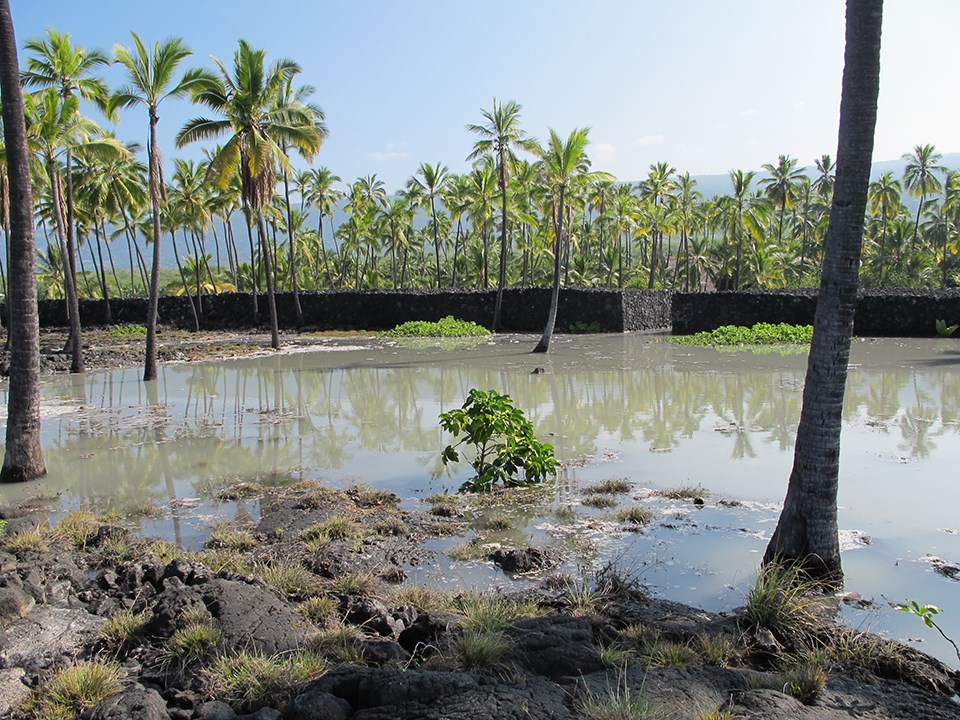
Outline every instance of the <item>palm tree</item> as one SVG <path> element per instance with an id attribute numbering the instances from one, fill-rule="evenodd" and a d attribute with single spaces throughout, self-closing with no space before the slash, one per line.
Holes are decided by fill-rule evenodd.
<path id="1" fill-rule="evenodd" d="M 9 269 L 9 292 L 6 302 L 11 309 L 9 331 L 10 362 L 5 449 L 0 476 L 0 483 L 23 482 L 43 477 L 46 473 L 40 445 L 40 419 L 39 336 L 35 264 L 35 230 L 32 216 L 33 206 L 30 167 L 16 40 L 8 0 L 0 0 L 0 94 L 3 98 L 2 113 L 10 198 Z"/>
<path id="2" fill-rule="evenodd" d="M 279 88 L 274 107 L 274 111 L 283 111 L 289 108 L 313 116 L 313 122 L 321 143 L 327 137 L 328 131 L 324 121 L 325 117 L 323 111 L 317 106 L 305 100 L 315 91 L 312 86 L 306 85 L 294 90 L 292 83 L 292 77 L 288 77 L 285 83 Z M 291 290 L 293 294 L 297 326 L 303 326 L 303 314 L 299 298 L 299 291 L 297 282 L 295 246 L 291 213 L 289 185 L 289 175 L 285 166 L 282 169 L 288 238 L 288 255 Z M 301 156 L 308 160 L 312 159 L 312 152 L 305 150 L 305 145 L 300 151 Z M 287 156 L 287 142 L 281 139 L 280 146 L 286 159 Z"/>
<path id="3" fill-rule="evenodd" d="M 69 34 L 61 34 L 50 28 L 46 39 L 30 39 L 24 48 L 35 54 L 26 60 L 26 70 L 20 78 L 25 86 L 52 89 L 64 104 L 62 110 L 79 115 L 79 104 L 73 111 L 73 103 L 82 97 L 104 108 L 106 99 L 106 86 L 102 79 L 92 76 L 98 67 L 109 64 L 107 57 L 98 50 L 89 51 L 72 45 Z M 73 294 L 67 293 L 71 327 L 69 341 L 72 357 L 71 372 L 83 372 L 82 343 L 76 288 L 76 255 L 73 236 L 74 216 L 72 177 L 72 149 L 66 146 L 65 196 L 66 214 L 61 229 L 67 264 L 68 283 L 74 286 Z M 49 108 L 48 119 L 53 117 L 52 102 Z"/>
<path id="4" fill-rule="evenodd" d="M 506 283 L 508 217 L 507 206 L 507 190 L 510 168 L 516 159 L 514 148 L 521 148 L 529 150 L 535 147 L 535 141 L 530 138 L 520 129 L 519 122 L 521 106 L 513 100 L 499 105 L 494 97 L 492 110 L 480 110 L 486 121 L 485 125 L 468 124 L 467 129 L 480 137 L 467 160 L 474 160 L 482 156 L 490 156 L 495 159 L 498 183 L 501 194 L 501 240 L 497 291 L 492 328 L 493 332 L 499 332 L 500 325 L 503 291 Z"/>
<path id="5" fill-rule="evenodd" d="M 672 177 L 676 170 L 668 164 L 661 162 L 650 166 L 647 179 L 640 183 L 641 196 L 650 206 L 649 214 L 657 220 L 657 224 L 652 226 L 650 250 L 650 262 L 647 289 L 653 289 L 658 267 L 657 261 L 662 251 L 662 232 L 668 224 L 667 209 L 661 208 L 675 188 L 675 183 Z"/>
<path id="6" fill-rule="evenodd" d="M 436 264 L 436 280 L 438 289 L 442 287 L 440 259 L 440 246 L 436 208 L 436 199 L 443 191 L 449 179 L 448 168 L 439 161 L 435 166 L 422 162 L 415 176 L 411 178 L 410 183 L 420 188 L 429 200 L 431 215 Z"/>
<path id="7" fill-rule="evenodd" d="M 799 187 L 800 179 L 803 175 L 803 168 L 797 169 L 797 160 L 786 155 L 779 155 L 777 165 L 765 164 L 761 167 L 771 176 L 760 181 L 760 185 L 764 188 L 766 196 L 773 202 L 778 211 L 779 217 L 778 221 L 777 244 L 782 245 L 783 226 L 786 208 L 793 205 Z"/>
<path id="8" fill-rule="evenodd" d="M 563 245 L 563 222 L 566 211 L 566 194 L 571 185 L 576 179 L 587 175 L 590 163 L 586 153 L 586 148 L 589 143 L 589 127 L 573 129 L 565 142 L 554 130 L 549 129 L 549 139 L 547 147 L 539 151 L 542 175 L 545 183 L 550 190 L 553 202 L 552 215 L 554 235 L 554 269 L 551 299 L 544 333 L 533 352 L 538 353 L 548 352 L 556 321 L 559 297 L 561 273 L 561 257 Z M 589 178 L 599 180 L 613 178 L 605 173 L 592 173 Z"/>
<path id="9" fill-rule="evenodd" d="M 129 156 L 127 149 L 114 138 L 101 136 L 102 130 L 92 121 L 79 115 L 79 99 L 73 95 L 62 97 L 55 88 L 48 88 L 24 99 L 27 124 L 27 136 L 43 163 L 50 186 L 54 223 L 63 256 L 66 260 L 65 276 L 71 333 L 70 344 L 72 355 L 71 372 L 84 372 L 78 297 L 73 259 L 73 203 L 71 199 L 72 177 L 70 166 L 73 153 L 80 153 L 105 160 L 112 160 Z M 61 170 L 60 159 L 66 155 L 66 171 Z M 66 203 L 64 199 L 64 176 L 66 176 Z"/>
<path id="10" fill-rule="evenodd" d="M 814 189 L 823 201 L 828 203 L 832 200 L 832 195 L 835 182 L 835 174 L 836 166 L 829 154 L 824 154 L 814 161 L 817 175 L 812 184 Z"/>
<path id="11" fill-rule="evenodd" d="M 734 281 L 734 289 L 738 291 L 741 287 L 742 271 L 742 255 L 744 235 L 748 233 L 755 238 L 759 231 L 758 219 L 754 211 L 756 206 L 756 199 L 750 194 L 750 186 L 756 173 L 752 171 L 732 170 L 728 172 L 733 186 L 732 195 L 721 198 L 726 210 L 728 232 L 735 243 L 736 251 L 736 259 Z"/>
<path id="12" fill-rule="evenodd" d="M 913 196 L 919 198 L 919 202 L 911 245 L 911 251 L 915 249 L 921 214 L 927 196 L 941 191 L 942 185 L 936 174 L 946 169 L 939 163 L 943 156 L 930 144 L 915 146 L 912 154 L 904 154 L 901 158 L 907 162 L 903 178 L 905 186 Z"/>
<path id="13" fill-rule="evenodd" d="M 149 52 L 136 33 L 131 33 L 134 43 L 133 51 L 119 44 L 113 48 L 115 61 L 127 70 L 129 83 L 116 90 L 109 103 L 110 114 L 117 108 L 141 105 L 147 109 L 149 121 L 148 150 L 149 186 L 152 220 L 153 249 L 147 317 L 147 331 L 143 380 L 150 381 L 157 379 L 157 355 L 156 332 L 159 297 L 161 218 L 161 193 L 163 185 L 161 156 L 157 140 L 158 107 L 163 100 L 170 97 L 180 97 L 188 93 L 201 76 L 199 71 L 188 71 L 177 81 L 175 77 L 179 64 L 192 53 L 180 39 L 174 38 L 153 45 Z"/>
<path id="14" fill-rule="evenodd" d="M 255 214 L 267 289 L 272 348 L 278 349 L 280 344 L 271 259 L 262 212 L 271 198 L 277 169 L 289 170 L 289 164 L 281 143 L 309 156 L 319 149 L 322 138 L 312 112 L 302 107 L 276 108 L 274 100 L 286 83 L 301 70 L 293 60 L 282 59 L 265 68 L 265 50 L 254 50 L 245 40 L 241 40 L 235 53 L 232 73 L 220 60 L 213 58 L 219 70 L 217 75 L 202 73 L 191 91 L 194 101 L 222 115 L 221 119 L 196 118 L 188 121 L 175 138 L 179 148 L 194 141 L 216 137 L 228 132 L 232 136 L 210 163 L 207 173 L 222 188 L 227 187 L 233 175 L 239 172 L 241 179 L 241 197 L 248 212 Z"/>
<path id="15" fill-rule="evenodd" d="M 890 219 L 896 215 L 901 205 L 901 196 L 902 188 L 899 181 L 894 178 L 892 172 L 885 172 L 877 180 L 870 184 L 868 191 L 868 199 L 870 211 L 874 215 L 879 211 L 881 215 L 881 222 L 882 230 L 879 253 L 880 267 L 879 286 L 884 288 L 884 278 L 885 256 L 887 245 L 888 226 Z"/>
<path id="16" fill-rule="evenodd" d="M 838 146 L 838 167 L 821 280 L 792 471 L 782 513 L 764 556 L 764 562 L 785 562 L 798 564 L 810 577 L 832 587 L 839 587 L 842 581 L 837 522 L 837 495 L 843 401 L 857 292 L 860 251 L 872 156 L 878 92 L 882 0 L 847 0 L 845 65 L 843 75 Z"/>
<path id="17" fill-rule="evenodd" d="M 308 171 L 306 190 L 306 200 L 318 210 L 318 233 L 320 241 L 320 250 L 323 254 L 324 265 L 328 280 L 328 284 L 331 289 L 335 286 L 329 265 L 329 260 L 324 243 L 323 219 L 325 214 L 330 217 L 331 229 L 331 237 L 334 243 L 335 254 L 339 256 L 339 249 L 336 245 L 336 239 L 333 226 L 333 213 L 339 202 L 344 196 L 343 191 L 335 187 L 335 183 L 340 183 L 342 178 L 332 173 L 327 167 L 320 167 Z"/>

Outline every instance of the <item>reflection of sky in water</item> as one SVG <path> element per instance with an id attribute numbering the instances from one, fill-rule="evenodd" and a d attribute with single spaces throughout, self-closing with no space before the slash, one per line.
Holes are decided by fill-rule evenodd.
<path id="1" fill-rule="evenodd" d="M 63 492 L 65 505 L 91 500 L 97 506 L 135 507 L 150 499 L 168 510 L 163 518 L 142 522 L 145 533 L 177 535 L 188 548 L 202 544 L 205 522 L 214 517 L 232 518 L 238 506 L 210 507 L 209 490 L 239 480 L 257 479 L 271 485 L 307 478 L 344 484 L 357 481 L 387 487 L 408 499 L 457 487 L 468 471 L 446 474 L 438 457 L 447 440 L 436 425 L 439 412 L 459 405 L 472 386 L 508 392 L 565 461 L 579 461 L 565 473 L 560 496 L 600 479 L 626 476 L 639 489 L 700 484 L 716 498 L 748 501 L 746 507 L 693 510 L 655 500 L 660 512 L 652 532 L 611 537 L 610 525 L 591 531 L 603 557 L 621 559 L 662 595 L 715 608 L 737 606 L 771 531 L 790 470 L 806 360 L 803 354 L 728 352 L 675 346 L 647 336 L 558 337 L 549 356 L 529 355 L 529 339 L 505 338 L 470 349 L 408 349 L 377 340 L 333 352 L 301 353 L 222 363 L 164 366 L 152 399 L 136 368 L 44 383 L 43 446 L 50 477 L 37 484 L 0 488 L 0 500 L 15 500 L 27 494 Z M 943 625 L 960 637 L 955 587 L 917 559 L 929 553 L 960 562 L 958 528 L 954 479 L 960 460 L 960 360 L 953 341 L 857 341 L 852 352 L 842 443 L 840 498 L 842 528 L 869 534 L 874 544 L 844 554 L 848 588 L 881 601 L 909 597 L 948 608 Z M 940 656 L 952 657 L 914 617 L 884 611 L 882 619 L 865 618 L 899 636 L 923 636 Z M 504 581 L 484 568 L 445 563 L 434 574 L 476 585 Z M 547 524 L 530 517 L 527 532 L 558 543 Z M 255 501 L 243 507 L 257 517 Z M 586 511 L 599 521 L 607 512 Z"/>

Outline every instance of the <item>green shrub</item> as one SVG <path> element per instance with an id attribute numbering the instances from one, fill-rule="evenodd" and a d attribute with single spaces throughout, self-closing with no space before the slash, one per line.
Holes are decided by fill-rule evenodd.
<path id="1" fill-rule="evenodd" d="M 452 316 L 447 316 L 436 322 L 418 320 L 405 322 L 382 334 L 387 336 L 406 337 L 478 337 L 492 334 L 489 330 L 473 322 L 456 319 Z"/>
<path id="2" fill-rule="evenodd" d="M 108 332 L 109 336 L 117 338 L 125 338 L 136 339 L 146 337 L 147 333 L 147 329 L 144 325 L 136 324 L 129 324 L 114 327 Z"/>
<path id="3" fill-rule="evenodd" d="M 683 345 L 725 346 L 786 344 L 807 344 L 812 340 L 813 327 L 809 325 L 792 325 L 785 323 L 774 324 L 768 323 L 758 323 L 750 327 L 729 325 L 719 327 L 713 331 L 696 333 L 692 335 L 669 338 L 673 342 Z"/>
<path id="4" fill-rule="evenodd" d="M 465 435 L 458 442 L 445 448 L 442 455 L 442 463 L 459 462 L 460 456 L 455 447 L 467 443 L 474 448 L 475 457 L 471 464 L 477 474 L 462 485 L 461 490 L 477 492 L 491 491 L 498 482 L 509 488 L 534 484 L 556 474 L 557 465 L 552 445 L 538 441 L 534 435 L 533 427 L 521 410 L 513 406 L 511 398 L 494 390 L 484 392 L 473 388 L 461 408 L 440 414 L 440 427 L 456 436 Z"/>

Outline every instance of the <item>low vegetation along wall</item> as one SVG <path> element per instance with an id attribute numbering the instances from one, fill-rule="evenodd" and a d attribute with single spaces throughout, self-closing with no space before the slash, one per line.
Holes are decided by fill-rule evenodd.
<path id="1" fill-rule="evenodd" d="M 662 291 L 569 289 L 561 290 L 556 328 L 558 332 L 607 332 L 671 330 L 676 334 L 687 334 L 731 324 L 750 326 L 758 322 L 813 323 L 817 291 L 754 291 L 698 293 L 674 293 Z M 491 326 L 496 293 L 489 291 L 387 291 L 300 293 L 305 327 L 320 329 L 354 329 L 385 330 L 409 320 L 438 320 L 447 315 Z M 960 290 L 938 291 L 865 291 L 859 296 L 854 332 L 861 336 L 933 337 L 937 319 L 950 324 L 960 323 Z M 517 332 L 541 332 L 545 323 L 550 299 L 549 288 L 517 288 L 504 290 L 503 330 Z M 203 329 L 237 329 L 254 326 L 252 295 L 232 293 L 203 297 Z M 113 324 L 145 323 L 147 305 L 145 299 L 116 299 L 109 301 Z M 159 310 L 160 322 L 186 328 L 193 326 L 186 297 L 161 297 Z M 41 327 L 66 326 L 67 318 L 63 301 L 41 301 L 39 310 Z M 106 304 L 98 299 L 81 301 L 81 320 L 86 326 L 107 324 Z M 292 294 L 277 294 L 278 317 L 282 327 L 295 327 L 296 319 Z M 265 295 L 259 298 L 260 325 L 266 324 L 268 309 Z"/>
<path id="2" fill-rule="evenodd" d="M 687 334 L 712 330 L 722 325 L 736 325 L 751 326 L 759 322 L 813 324 L 817 298 L 816 290 L 804 291 L 765 291 L 745 292 L 675 293 L 672 299 L 672 329 L 674 334 Z M 926 291 L 893 291 L 871 290 L 859 294 L 854 323 L 854 334 L 864 337 L 928 337 L 936 335 L 936 320 L 944 320 L 948 325 L 960 323 L 960 290 Z"/>

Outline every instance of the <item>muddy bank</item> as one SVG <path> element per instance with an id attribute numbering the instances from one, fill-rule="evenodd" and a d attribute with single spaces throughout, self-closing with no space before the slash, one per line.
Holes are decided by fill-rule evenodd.
<path id="1" fill-rule="evenodd" d="M 81 711 L 84 718 L 268 719 L 601 718 L 613 707 L 633 704 L 632 716 L 672 718 L 726 717 L 700 714 L 725 710 L 733 717 L 806 718 L 959 718 L 960 707 L 949 698 L 958 690 L 958 675 L 935 660 L 901 644 L 835 626 L 827 603 L 804 602 L 794 613 L 710 613 L 650 597 L 629 573 L 611 566 L 588 576 L 555 575 L 556 551 L 529 547 L 500 547 L 485 556 L 506 571 L 540 579 L 537 586 L 520 594 L 444 592 L 410 584 L 406 576 L 436 561 L 424 544 L 433 537 L 465 532 L 462 505 L 437 499 L 428 510 L 407 510 L 388 492 L 355 486 L 342 491 L 307 482 L 287 490 L 268 492 L 256 485 L 237 485 L 219 493 L 223 502 L 258 499 L 261 514 L 256 522 L 240 512 L 233 523 L 214 527 L 204 550 L 188 554 L 169 544 L 134 536 L 119 517 L 95 517 L 82 511 L 69 514 L 53 530 L 45 528 L 43 516 L 8 508 L 0 567 L 0 718 L 23 718 L 56 710 L 47 692 L 64 667 L 109 668 L 105 700 Z M 639 715 L 643 703 L 660 714 Z"/>
<path id="2" fill-rule="evenodd" d="M 163 364 L 225 359 L 275 353 L 270 347 L 270 334 L 257 330 L 226 330 L 191 332 L 168 326 L 158 328 L 158 360 Z M 87 371 L 109 370 L 121 368 L 142 366 L 144 362 L 144 341 L 142 337 L 124 335 L 122 330 L 106 327 L 98 327 L 83 330 L 83 355 Z M 40 335 L 41 356 L 40 365 L 42 374 L 61 374 L 70 372 L 71 356 L 65 346 L 68 334 L 63 328 L 42 328 Z M 351 337 L 370 338 L 374 333 L 301 331 L 287 330 L 282 333 L 283 352 L 322 348 Z M 7 377 L 9 373 L 9 351 L 0 348 L 0 377 Z"/>

